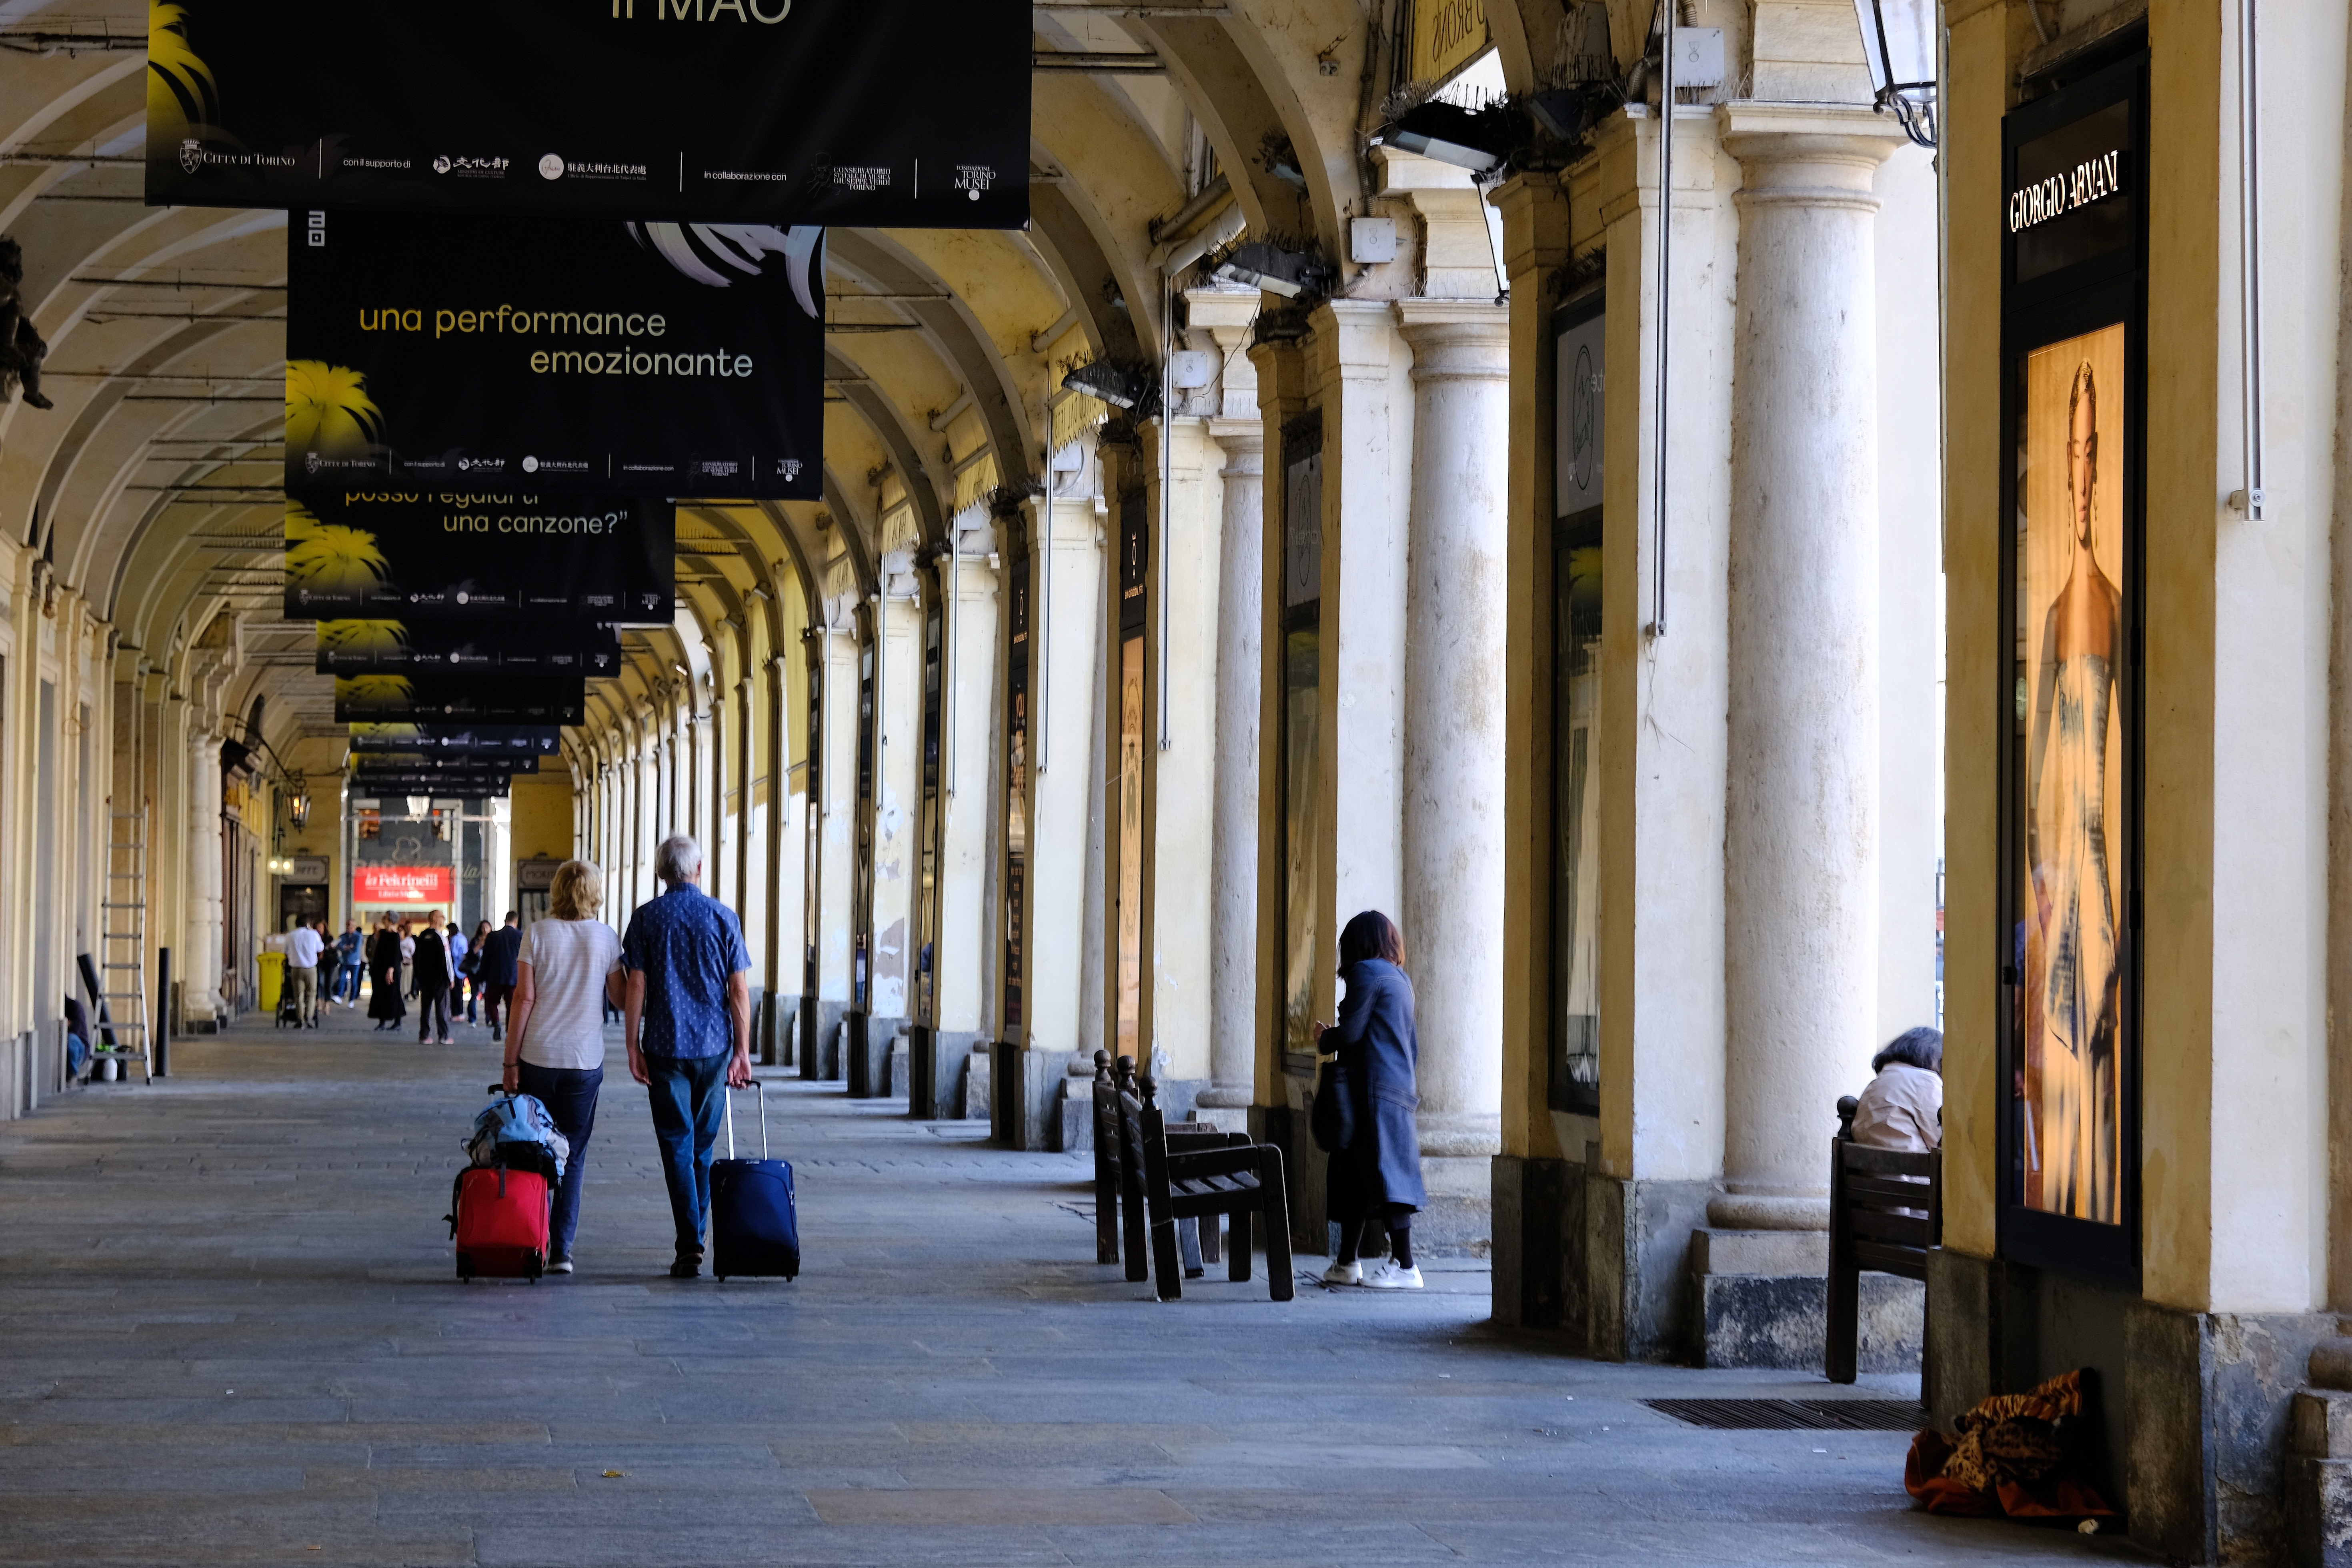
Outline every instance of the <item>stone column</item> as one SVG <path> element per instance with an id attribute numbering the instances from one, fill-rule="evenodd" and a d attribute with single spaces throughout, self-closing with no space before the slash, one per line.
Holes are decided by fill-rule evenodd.
<path id="1" fill-rule="evenodd" d="M 190 731 L 187 754 L 189 776 L 187 936 L 184 974 L 185 1012 L 190 1024 L 218 1019 L 226 1008 L 218 989 L 222 963 L 222 841 L 220 821 L 223 798 L 219 755 L 222 737 L 208 727 L 195 726 Z"/>
<path id="2" fill-rule="evenodd" d="M 1214 806 L 1212 846 L 1211 1086 L 1200 1095 L 1199 1104 L 1213 1110 L 1244 1112 L 1255 1102 L 1257 1007 L 1260 711 L 1264 700 L 1262 655 L 1264 601 L 1264 425 L 1256 418 L 1218 418 L 1209 431 L 1223 452 L 1220 583 L 1215 638 L 1216 652 Z"/>
<path id="3" fill-rule="evenodd" d="M 1413 352 L 1414 407 L 1404 684 L 1402 927 L 1416 994 L 1423 1152 L 1437 1156 L 1488 1156 L 1499 1152 L 1502 1024 L 1507 511 L 1508 318 L 1505 307 L 1465 300 L 1402 300 L 1395 306 L 1402 334 Z"/>
<path id="4" fill-rule="evenodd" d="M 1874 174 L 1898 142 L 1894 131 L 1867 110 L 1744 103 L 1719 110 L 1723 145 L 1742 165 L 1733 376 L 1726 870 L 1726 1195 L 1709 1205 L 1709 1219 L 1726 1228 L 1809 1230 L 1827 1226 L 1827 1142 L 1835 1131 L 1834 1100 L 1866 1080 L 1874 1023 L 1877 963 L 1878 545 Z"/>

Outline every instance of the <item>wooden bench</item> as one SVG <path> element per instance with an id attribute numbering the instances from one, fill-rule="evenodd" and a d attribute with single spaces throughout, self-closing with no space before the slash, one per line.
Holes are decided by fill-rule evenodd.
<path id="1" fill-rule="evenodd" d="M 1826 1375 L 1832 1383 L 1853 1384 L 1857 1378 L 1860 1273 L 1870 1269 L 1925 1282 L 1927 1253 L 1940 1244 L 1940 1152 L 1874 1149 L 1853 1142 L 1853 1122 L 1859 1102 L 1851 1095 L 1837 1101 L 1841 1130 L 1832 1144 L 1827 1305 Z"/>
<path id="2" fill-rule="evenodd" d="M 1180 1253 L 1179 1226 L 1184 1220 L 1211 1220 L 1202 1234 L 1212 1235 L 1215 1215 L 1232 1216 L 1229 1279 L 1244 1282 L 1251 1277 L 1251 1216 L 1264 1215 L 1271 1299 L 1291 1300 L 1295 1292 L 1282 1155 L 1276 1146 L 1252 1144 L 1244 1135 L 1215 1131 L 1173 1140 L 1156 1103 L 1156 1087 L 1149 1076 L 1137 1077 L 1135 1096 L 1121 1096 L 1122 1166 L 1140 1173 L 1157 1295 L 1161 1301 L 1180 1299 L 1184 1268 Z M 1140 1279 L 1139 1259 L 1129 1257 L 1129 1278 Z"/>
<path id="3" fill-rule="evenodd" d="M 1132 1057 L 1119 1057 L 1115 1069 L 1107 1052 L 1099 1050 L 1095 1055 L 1096 1075 L 1092 1089 L 1094 1121 L 1094 1174 L 1098 1264 L 1119 1263 L 1124 1250 L 1128 1279 L 1139 1282 L 1149 1277 L 1146 1258 L 1148 1226 L 1141 1162 L 1121 1157 L 1131 1130 L 1138 1130 L 1143 1103 L 1135 1091 L 1136 1068 Z M 1202 1277 L 1206 1264 L 1219 1261 L 1220 1247 L 1213 1215 L 1204 1226 L 1189 1220 L 1180 1227 L 1179 1244 L 1188 1277 Z M 1209 1124 L 1195 1121 L 1169 1123 L 1166 1130 L 1171 1147 L 1181 1152 L 1248 1142 L 1245 1135 L 1228 1133 Z"/>

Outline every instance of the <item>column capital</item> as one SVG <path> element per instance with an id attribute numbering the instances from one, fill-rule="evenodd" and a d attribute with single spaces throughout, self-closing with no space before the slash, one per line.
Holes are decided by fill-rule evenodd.
<path id="1" fill-rule="evenodd" d="M 1254 418 L 1222 417 L 1209 421 L 1208 432 L 1211 437 L 1227 456 L 1224 475 L 1260 473 L 1262 469 L 1265 447 L 1265 428 L 1263 419 Z"/>
<path id="2" fill-rule="evenodd" d="M 1877 205 L 1873 191 L 1876 171 L 1906 141 L 1899 126 L 1890 118 L 1864 106 L 1738 101 L 1717 106 L 1716 115 L 1720 142 L 1742 165 L 1743 187 L 1735 199 L 1744 204 L 1769 201 L 1823 205 Z"/>
<path id="3" fill-rule="evenodd" d="M 1418 384 L 1442 380 L 1508 380 L 1509 312 L 1507 305 L 1472 300 L 1415 298 L 1392 303 L 1400 331 L 1413 352 L 1412 379 Z"/>
<path id="4" fill-rule="evenodd" d="M 1342 377 L 1386 374 L 1390 365 L 1392 331 L 1391 301 L 1381 300 L 1330 299 L 1317 306 L 1308 317 L 1313 329 L 1313 346 L 1321 352 L 1317 356 Z"/>

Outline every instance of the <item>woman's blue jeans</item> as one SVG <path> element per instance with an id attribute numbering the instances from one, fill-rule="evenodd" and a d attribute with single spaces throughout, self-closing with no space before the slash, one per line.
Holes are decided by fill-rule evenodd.
<path id="1" fill-rule="evenodd" d="M 593 1130 L 604 1071 L 602 1068 L 587 1069 L 551 1068 L 523 1061 L 518 1063 L 519 1089 L 541 1100 L 556 1126 L 569 1142 L 570 1152 L 564 1173 L 557 1185 L 551 1226 L 551 1258 L 570 1258 L 576 1232 L 584 1172 L 584 1157 Z"/>
<path id="2" fill-rule="evenodd" d="M 677 1254 L 683 1256 L 699 1255 L 709 1206 L 709 1179 L 713 1147 L 726 1108 L 726 1076 L 730 1056 L 724 1053 L 706 1058 L 681 1058 L 646 1054 L 650 1105 L 676 1226 Z"/>

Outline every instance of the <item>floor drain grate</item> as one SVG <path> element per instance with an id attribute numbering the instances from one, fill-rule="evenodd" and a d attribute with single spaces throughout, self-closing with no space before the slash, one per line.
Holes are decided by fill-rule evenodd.
<path id="1" fill-rule="evenodd" d="M 1847 1399 L 1809 1400 L 1778 1399 L 1652 1399 L 1642 1402 L 1650 1408 L 1693 1426 L 1719 1430 L 1821 1430 L 1915 1431 L 1929 1425 L 1923 1406 L 1905 1401 Z"/>

